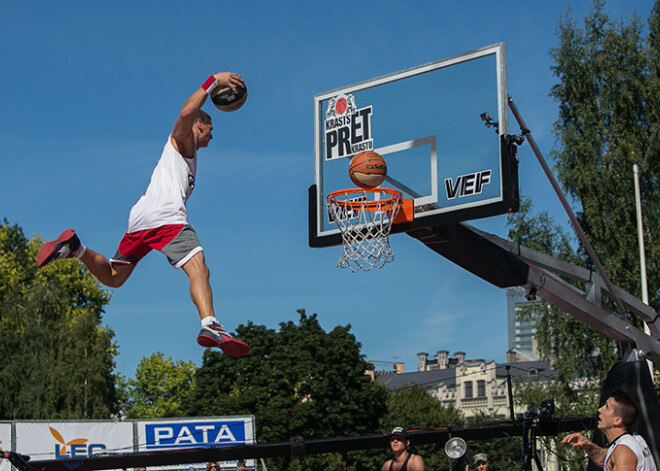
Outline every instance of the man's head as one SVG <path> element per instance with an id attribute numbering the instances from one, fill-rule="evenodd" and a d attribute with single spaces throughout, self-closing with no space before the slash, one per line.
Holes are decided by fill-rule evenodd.
<path id="1" fill-rule="evenodd" d="M 211 117 L 207 113 L 202 110 L 198 110 L 193 121 L 193 131 L 196 137 L 197 149 L 207 147 L 213 136 L 211 132 L 213 129 Z"/>
<path id="2" fill-rule="evenodd" d="M 479 453 L 474 456 L 474 461 L 475 467 L 477 471 L 487 471 L 489 466 L 489 462 L 487 454 L 483 453 Z"/>
<path id="3" fill-rule="evenodd" d="M 243 459 L 239 459 L 237 462 L 236 470 L 239 471 L 245 471 L 246 467 L 245 468 L 245 463 Z"/>
<path id="4" fill-rule="evenodd" d="M 603 406 L 598 409 L 598 428 L 604 432 L 609 429 L 613 429 L 620 428 L 628 432 L 636 421 L 638 413 L 638 406 L 635 399 L 621 390 L 617 390 L 608 398 Z"/>
<path id="5" fill-rule="evenodd" d="M 401 427 L 395 427 L 389 435 L 389 441 L 391 449 L 396 453 L 406 450 L 410 442 L 408 436 L 407 432 Z"/>

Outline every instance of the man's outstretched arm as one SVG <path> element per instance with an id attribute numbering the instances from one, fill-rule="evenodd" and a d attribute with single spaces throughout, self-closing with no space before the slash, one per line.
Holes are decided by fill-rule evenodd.
<path id="1" fill-rule="evenodd" d="M 568 435 L 562 439 L 561 443 L 565 444 L 570 443 L 575 447 L 581 448 L 585 451 L 592 462 L 603 469 L 604 466 L 605 458 L 607 454 L 607 449 L 601 447 L 590 441 L 579 433 L 574 433 Z"/>

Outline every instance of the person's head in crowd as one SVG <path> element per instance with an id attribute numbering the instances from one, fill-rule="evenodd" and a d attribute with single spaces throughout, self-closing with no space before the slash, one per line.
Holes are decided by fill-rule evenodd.
<path id="1" fill-rule="evenodd" d="M 474 456 L 474 464 L 477 471 L 488 471 L 489 463 L 488 457 L 487 454 L 483 453 L 479 453 Z"/>

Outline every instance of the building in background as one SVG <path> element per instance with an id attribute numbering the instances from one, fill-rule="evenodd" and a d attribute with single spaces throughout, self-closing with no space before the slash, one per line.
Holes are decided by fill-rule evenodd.
<path id="1" fill-rule="evenodd" d="M 418 353 L 418 371 L 407 373 L 399 366 L 398 370 L 371 372 L 373 378 L 393 391 L 420 384 L 434 397 L 441 401 L 444 406 L 452 405 L 463 413 L 465 417 L 470 417 L 482 412 L 505 418 L 509 413 L 507 374 L 524 381 L 550 381 L 554 376 L 546 361 L 524 361 L 513 363 L 498 364 L 494 361 L 486 361 L 482 359 L 467 360 L 464 352 L 457 352 L 451 357 L 446 350 L 441 350 L 430 360 L 428 353 Z"/>
<path id="2" fill-rule="evenodd" d="M 523 288 L 511 288 L 507 290 L 507 330 L 508 334 L 507 357 L 507 362 L 512 363 L 540 360 L 533 318 L 526 320 L 520 320 L 520 313 L 524 310 L 530 310 L 533 317 L 535 307 L 539 305 L 539 301 L 535 300 L 528 300 L 525 298 L 526 292 Z"/>
<path id="3" fill-rule="evenodd" d="M 506 363 L 500 364 L 482 359 L 466 359 L 466 353 L 461 351 L 455 352 L 452 357 L 447 350 L 440 350 L 431 358 L 428 353 L 422 352 L 417 354 L 417 372 L 406 373 L 403 363 L 394 363 L 391 371 L 368 371 L 369 376 L 394 391 L 415 385 L 422 385 L 431 395 L 439 400 L 446 406 L 452 405 L 460 410 L 467 418 L 481 412 L 501 417 L 509 417 L 509 409 L 507 375 L 527 382 L 552 380 L 554 375 L 548 362 L 540 359 L 534 324 L 535 311 L 540 304 L 538 300 L 529 300 L 525 297 L 526 291 L 521 288 L 512 288 L 507 291 L 507 329 L 508 335 Z M 528 320 L 521 320 L 520 315 L 524 310 L 532 315 Z M 526 411 L 516 410 L 516 414 Z"/>

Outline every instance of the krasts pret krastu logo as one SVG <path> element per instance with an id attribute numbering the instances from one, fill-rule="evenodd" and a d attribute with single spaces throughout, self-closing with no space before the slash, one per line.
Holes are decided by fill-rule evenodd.
<path id="1" fill-rule="evenodd" d="M 371 119 L 373 107 L 369 106 L 358 109 L 356 105 L 354 96 L 350 94 L 342 94 L 329 99 L 324 125 L 326 152 L 325 156 L 326 160 L 349 157 L 363 151 L 375 149 L 371 131 Z"/>

